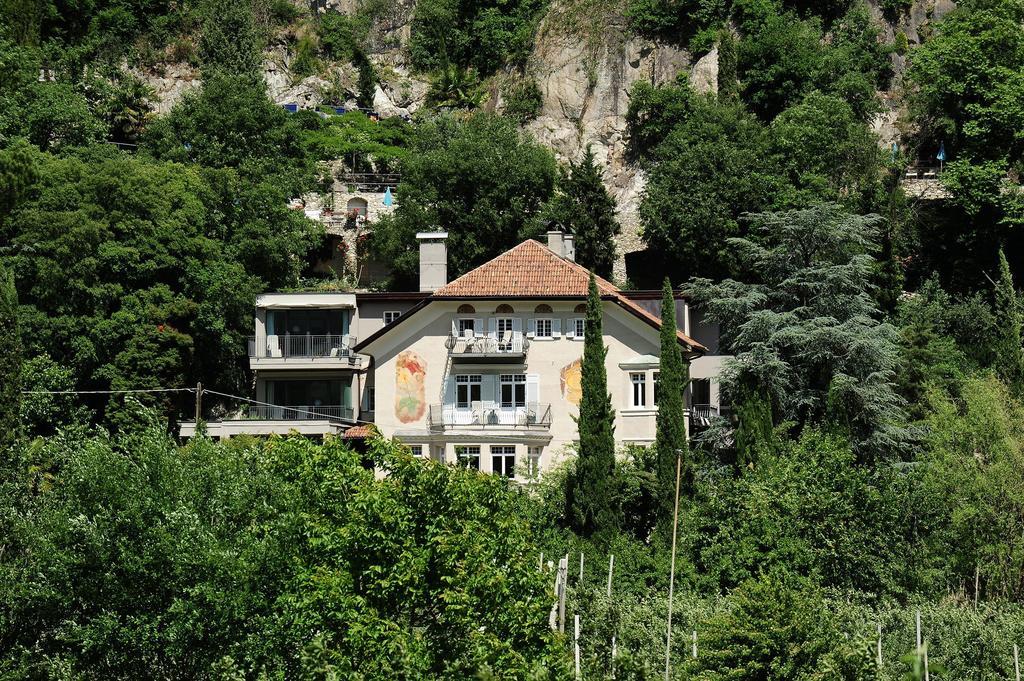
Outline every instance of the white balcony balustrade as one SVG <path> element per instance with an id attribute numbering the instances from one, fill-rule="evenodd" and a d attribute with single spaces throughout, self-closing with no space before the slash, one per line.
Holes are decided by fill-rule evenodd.
<path id="1" fill-rule="evenodd" d="M 347 334 L 339 335 L 285 334 L 287 335 L 268 335 L 264 337 L 248 337 L 249 358 L 256 363 L 264 364 L 278 361 L 301 360 L 339 360 L 350 364 L 355 356 L 351 349 L 356 345 L 356 337 Z"/>
<path id="2" fill-rule="evenodd" d="M 548 429 L 551 425 L 551 404 L 528 403 L 524 406 L 514 407 L 504 407 L 492 403 L 475 402 L 469 407 L 460 407 L 454 404 L 439 404 L 429 405 L 429 427 L 434 430 L 441 430 L 457 428 L 469 429 L 480 428 L 531 428 Z"/>

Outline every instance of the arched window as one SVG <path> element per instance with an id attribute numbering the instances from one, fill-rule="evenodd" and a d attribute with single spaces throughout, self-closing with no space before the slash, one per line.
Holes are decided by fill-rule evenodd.
<path id="1" fill-rule="evenodd" d="M 534 313 L 539 314 L 551 314 L 553 311 L 550 305 L 544 304 L 540 304 L 536 306 Z"/>
<path id="2" fill-rule="evenodd" d="M 510 305 L 506 304 L 502 304 L 496 307 L 495 313 L 504 313 L 502 314 L 514 313 L 514 309 Z"/>
<path id="3" fill-rule="evenodd" d="M 459 314 L 475 314 L 475 308 L 471 305 L 467 304 L 463 304 L 458 307 L 457 312 Z"/>
<path id="4" fill-rule="evenodd" d="M 582 304 L 582 303 L 577 305 L 574 309 L 574 313 L 581 314 L 585 314 L 587 310 L 586 304 Z"/>
<path id="5" fill-rule="evenodd" d="M 358 214 L 359 216 L 366 217 L 368 209 L 368 203 L 366 199 L 359 197 L 354 197 L 347 202 L 346 208 L 347 214 Z"/>

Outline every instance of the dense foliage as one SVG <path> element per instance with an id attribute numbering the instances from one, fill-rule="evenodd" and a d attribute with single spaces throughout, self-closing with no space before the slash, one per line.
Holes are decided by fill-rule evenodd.
<path id="1" fill-rule="evenodd" d="M 314 239 L 313 224 L 284 206 L 287 195 L 269 183 L 250 184 L 232 169 L 210 169 L 125 156 L 112 149 L 98 149 L 89 154 L 62 158 L 37 154 L 38 180 L 35 189 L 4 225 L 2 237 L 13 249 L 3 257 L 18 281 L 24 342 L 29 355 L 46 353 L 74 371 L 77 388 L 168 388 L 204 382 L 235 394 L 246 384 L 240 359 L 245 354 L 244 337 L 250 332 L 252 301 L 260 291 L 290 283 L 298 274 L 297 256 L 303 256 Z"/>
<path id="2" fill-rule="evenodd" d="M 85 396 L 69 390 L 206 387 L 246 395 L 245 346 L 257 293 L 298 285 L 324 249 L 324 231 L 288 204 L 352 173 L 401 173 L 395 213 L 373 225 L 376 256 L 394 267 L 393 287 L 409 288 L 417 270 L 416 231 L 448 230 L 450 277 L 552 227 L 575 233 L 578 261 L 606 276 L 613 272 L 618 226 L 600 152 L 560 164 L 522 127 L 558 98 L 530 57 L 549 3 L 363 0 L 319 13 L 286 1 L 0 0 L 0 678 L 563 678 L 571 674 L 574 641 L 549 629 L 556 559 L 569 558 L 568 633 L 579 614 L 582 677 L 636 679 L 663 675 L 676 449 L 684 452 L 670 669 L 676 679 L 898 680 L 924 677 L 913 631 L 920 610 L 933 678 L 1011 679 L 1013 645 L 1024 633 L 1024 401 L 1024 312 L 1021 301 L 1024 147 L 1024 5 L 1018 0 L 964 0 L 940 20 L 908 0 L 881 0 L 878 12 L 855 0 L 633 0 L 617 5 L 571 1 L 576 15 L 615 15 L 615 35 L 585 37 L 580 65 L 589 108 L 605 55 L 614 80 L 630 73 L 625 162 L 644 179 L 637 285 L 684 284 L 691 319 L 720 325 L 722 350 L 734 355 L 723 377 L 723 415 L 683 436 L 686 372 L 672 328 L 673 293 L 665 290 L 656 445 L 615 450 L 598 298 L 588 303 L 578 457 L 527 486 L 414 459 L 398 444 L 374 441 L 368 453 L 297 438 L 176 445 L 165 434 L 192 395 Z M 430 80 L 423 106 L 409 120 L 309 110 L 288 114 L 266 94 L 265 67 L 321 88 L 324 104 L 370 106 L 397 81 L 381 38 L 407 19 L 412 78 Z M 688 48 L 695 60 L 717 50 L 717 91 L 699 93 L 661 57 L 616 41 L 623 13 L 630 31 Z M 146 81 L 171 66 L 202 79 L 164 113 Z M 591 108 L 578 112 L 578 140 L 549 139 L 562 151 L 592 140 Z M 921 200 L 909 190 L 908 165 L 928 172 L 918 181 L 946 198 Z M 614 149 L 620 131 L 611 120 L 595 140 Z"/>
<path id="3" fill-rule="evenodd" d="M 604 344 L 602 303 L 595 277 L 590 275 L 584 333 L 584 345 L 581 375 L 581 397 L 577 421 L 579 436 L 577 463 L 566 484 L 566 505 L 568 521 L 583 536 L 598 533 L 608 534 L 617 529 L 620 523 L 620 512 L 611 487 L 615 465 L 614 413 L 608 388 L 608 381 L 605 360 L 608 351 Z"/>
<path id="4" fill-rule="evenodd" d="M 551 600 L 545 595 L 528 526 L 519 520 L 525 500 L 498 479 L 414 460 L 402 446 L 377 442 L 370 457 L 389 474 L 383 479 L 363 467 L 361 457 L 338 442 L 320 446 L 299 438 L 220 444 L 199 440 L 179 449 L 154 424 L 118 437 L 62 435 L 20 453 L 36 473 L 5 479 L 1 487 L 0 628 L 0 673 L 25 679 L 61 674 L 94 678 L 210 678 L 263 677 L 465 678 L 485 669 L 499 677 L 522 677 L 537 670 L 555 679 L 565 667 L 546 622 Z"/>
<path id="5" fill-rule="evenodd" d="M 735 395 L 750 391 L 769 396 L 778 422 L 815 423 L 824 420 L 847 435 L 863 458 L 881 457 L 899 450 L 906 442 L 902 402 L 893 385 L 898 357 L 895 327 L 882 321 L 875 302 L 871 296 L 872 253 L 877 249 L 877 218 L 849 215 L 833 204 L 815 208 L 752 216 L 752 237 L 730 241 L 738 260 L 751 277 L 750 282 L 695 280 L 690 285 L 694 296 L 707 311 L 710 319 L 723 325 L 725 347 L 733 354 L 723 382 Z"/>
<path id="6" fill-rule="evenodd" d="M 421 127 L 406 163 L 398 190 L 401 200 L 393 216 L 378 223 L 374 236 L 376 250 L 384 261 L 391 263 L 397 283 L 408 285 L 414 280 L 418 259 L 415 234 L 442 226 L 448 233 L 448 277 L 453 278 L 494 257 L 523 240 L 543 233 L 542 208 L 553 192 L 557 174 L 557 167 L 551 152 L 523 134 L 511 121 L 488 114 L 477 114 L 467 117 L 443 115 Z"/>
<path id="7" fill-rule="evenodd" d="M 588 146 L 579 162 L 570 162 L 568 169 L 561 170 L 557 186 L 557 191 L 546 207 L 545 221 L 552 227 L 559 228 L 575 236 L 576 249 L 575 260 L 601 277 L 611 278 L 616 257 L 615 238 L 621 231 L 615 215 L 616 202 L 605 187 L 592 151 Z"/>
<path id="8" fill-rule="evenodd" d="M 674 505 L 677 474 L 684 494 L 692 491 L 693 469 L 688 450 L 684 396 L 689 379 L 687 367 L 677 335 L 675 294 L 670 280 L 666 278 L 663 285 L 662 298 L 662 325 L 660 331 L 659 371 L 656 384 L 657 398 L 656 438 L 654 446 L 657 459 L 657 475 L 660 489 L 661 517 L 667 521 L 669 511 Z"/>

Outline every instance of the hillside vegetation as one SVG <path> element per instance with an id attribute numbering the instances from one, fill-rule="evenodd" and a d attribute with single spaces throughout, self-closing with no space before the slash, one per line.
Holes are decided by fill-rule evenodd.
<path id="1" fill-rule="evenodd" d="M 587 678 L 656 678 L 664 674 L 675 450 L 684 449 L 670 666 L 676 679 L 921 679 L 927 654 L 931 679 L 1012 679 L 1014 644 L 1024 643 L 1024 314 L 1017 289 L 1024 263 L 1024 1 L 965 0 L 909 37 L 897 27 L 928 8 L 907 1 L 636 0 L 620 3 L 365 1 L 316 13 L 285 1 L 0 1 L 0 678 L 570 678 L 573 674 L 572 615 L 581 615 L 581 672 Z M 297 197 L 329 192 L 335 171 L 401 173 L 396 211 L 374 223 L 368 253 L 393 269 L 376 287 L 408 288 L 417 272 L 416 231 L 448 229 L 451 277 L 554 225 L 575 232 L 581 263 L 610 277 L 621 227 L 604 170 L 620 161 L 646 178 L 638 210 L 644 270 L 621 286 L 658 286 L 668 276 L 721 331 L 723 351 L 735 356 L 722 379 L 723 400 L 733 408 L 687 446 L 662 422 L 656 447 L 610 452 L 602 378 L 593 378 L 579 461 L 525 487 L 412 458 L 401 444 L 376 440 L 366 461 L 337 440 L 315 445 L 297 437 L 179 444 L 168 434 L 193 407 L 189 386 L 248 395 L 246 348 L 255 297 L 262 291 L 352 284 L 316 272 L 326 250 L 324 228 L 288 206 Z M 594 148 L 565 163 L 527 130 L 548 96 L 533 67 L 544 22 L 567 9 L 613 19 L 625 38 L 717 60 L 713 89 L 680 76 L 632 84 L 625 115 L 626 157 L 612 162 Z M 318 82 L 326 104 L 371 110 L 400 65 L 424 89 L 414 116 L 375 119 L 363 111 L 285 111 L 268 95 L 267 55 L 282 55 L 294 82 Z M 187 69 L 198 83 L 159 112 L 152 74 Z M 557 558 L 569 555 L 566 633 L 550 631 Z M 909 190 L 907 169 L 917 167 L 935 193 L 925 200 Z M 896 111 L 896 145 L 880 142 L 877 123 Z M 207 398 L 204 417 L 222 415 L 231 404 Z M 919 610 L 926 647 L 914 641 Z"/>

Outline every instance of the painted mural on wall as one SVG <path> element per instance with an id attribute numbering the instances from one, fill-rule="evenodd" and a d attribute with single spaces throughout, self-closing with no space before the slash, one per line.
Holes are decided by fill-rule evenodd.
<path id="1" fill-rule="evenodd" d="M 398 421 L 405 424 L 418 421 L 423 417 L 426 407 L 425 393 L 426 361 L 417 353 L 413 351 L 403 351 L 397 356 L 396 367 L 395 414 Z"/>
<path id="2" fill-rule="evenodd" d="M 578 406 L 582 396 L 582 360 L 578 359 L 563 367 L 560 373 L 560 383 L 563 399 L 574 405 Z"/>

